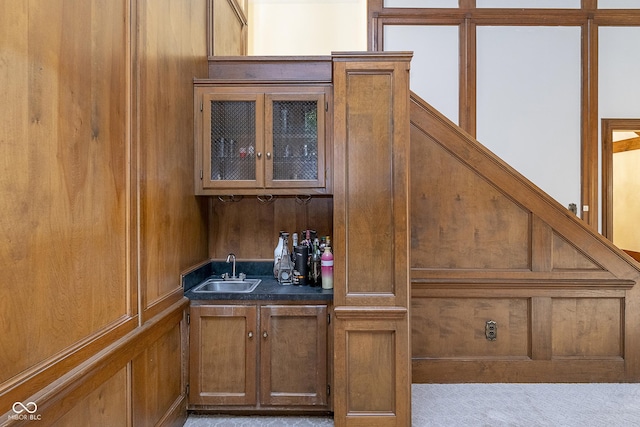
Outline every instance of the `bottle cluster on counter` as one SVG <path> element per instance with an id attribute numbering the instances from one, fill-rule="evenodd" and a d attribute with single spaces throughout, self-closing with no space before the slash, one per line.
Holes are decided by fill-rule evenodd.
<path id="1" fill-rule="evenodd" d="M 331 249 L 329 236 L 318 237 L 315 230 L 303 230 L 300 235 L 300 240 L 298 233 L 293 233 L 292 240 L 293 251 L 289 251 L 289 233 L 284 231 L 280 232 L 278 243 L 274 251 L 274 276 L 279 283 L 287 285 L 291 284 L 305 286 L 318 287 L 333 289 L 333 256 Z"/>

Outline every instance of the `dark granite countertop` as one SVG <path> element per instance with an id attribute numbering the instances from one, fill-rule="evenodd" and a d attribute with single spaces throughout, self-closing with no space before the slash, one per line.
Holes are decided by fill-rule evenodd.
<path id="1" fill-rule="evenodd" d="M 249 293 L 226 293 L 222 292 L 208 293 L 195 293 L 191 290 L 199 284 L 212 277 L 219 278 L 224 273 L 231 273 L 231 264 L 218 260 L 210 260 L 182 274 L 182 283 L 184 290 L 184 295 L 191 300 L 208 301 L 251 301 L 255 300 L 270 301 L 333 301 L 333 290 L 326 290 L 316 287 L 293 285 L 283 285 L 277 282 L 272 273 L 273 265 L 272 261 L 236 261 L 236 274 L 245 273 L 247 277 L 261 279 L 261 282 L 255 290 Z"/>

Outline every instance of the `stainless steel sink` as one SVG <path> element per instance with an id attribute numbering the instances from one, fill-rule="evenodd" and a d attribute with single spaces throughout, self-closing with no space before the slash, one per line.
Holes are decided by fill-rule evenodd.
<path id="1" fill-rule="evenodd" d="M 227 280 L 213 279 L 209 279 L 194 288 L 193 292 L 198 293 L 250 293 L 258 286 L 262 279 Z"/>

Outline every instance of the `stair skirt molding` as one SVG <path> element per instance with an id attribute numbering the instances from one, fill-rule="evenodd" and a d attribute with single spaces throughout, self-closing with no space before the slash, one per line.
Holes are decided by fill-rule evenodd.
<path id="1" fill-rule="evenodd" d="M 424 101 L 411 93 L 411 312 L 412 370 L 414 383 L 501 382 L 623 382 L 640 380 L 640 297 L 637 283 L 640 278 L 639 264 L 553 199 Z"/>

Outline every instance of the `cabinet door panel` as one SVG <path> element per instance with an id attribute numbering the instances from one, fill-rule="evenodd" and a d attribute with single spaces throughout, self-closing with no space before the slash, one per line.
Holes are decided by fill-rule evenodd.
<path id="1" fill-rule="evenodd" d="M 266 139 L 265 182 L 267 187 L 278 188 L 316 188 L 325 186 L 325 139 L 324 106 L 325 102 L 324 93 L 306 93 L 302 94 L 267 94 L 265 98 L 265 133 Z"/>
<path id="2" fill-rule="evenodd" d="M 190 404 L 223 405 L 256 405 L 257 355 L 257 341 L 256 337 L 257 311 L 255 306 L 240 306 L 222 305 L 220 306 L 191 306 L 190 342 L 190 381 L 191 389 L 189 398 Z"/>
<path id="3" fill-rule="evenodd" d="M 259 187 L 264 186 L 264 164 L 261 158 L 263 147 L 263 122 L 264 98 L 262 94 L 228 94 L 204 93 L 202 104 L 202 119 L 203 123 L 202 132 L 202 188 L 236 188 Z"/>
<path id="4" fill-rule="evenodd" d="M 307 405 L 319 406 L 327 404 L 327 354 L 326 350 L 327 334 L 327 307 L 323 305 L 287 306 L 268 305 L 261 307 L 261 329 L 261 405 Z"/>

